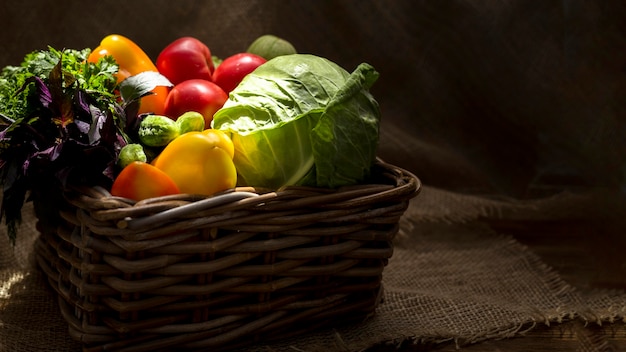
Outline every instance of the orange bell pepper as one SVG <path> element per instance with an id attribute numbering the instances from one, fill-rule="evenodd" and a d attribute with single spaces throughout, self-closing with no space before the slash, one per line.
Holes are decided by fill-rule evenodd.
<path id="1" fill-rule="evenodd" d="M 119 66 L 119 71 L 117 75 L 118 82 L 122 81 L 127 77 L 147 71 L 159 72 L 153 62 L 148 56 L 138 45 L 128 38 L 115 34 L 111 34 L 102 39 L 99 46 L 92 51 L 88 58 L 88 62 L 96 62 L 102 57 L 109 55 L 113 56 Z M 169 88 L 164 86 L 158 86 L 151 92 L 155 93 L 141 99 L 140 104 L 139 113 L 146 113 L 151 112 L 155 114 L 164 114 L 164 110 L 165 100 L 169 92 Z"/>
<path id="2" fill-rule="evenodd" d="M 161 196 L 180 193 L 178 187 L 170 177 L 162 171 L 149 163 L 139 161 L 135 161 L 124 167 L 114 181 L 111 190 L 112 195 L 128 198 L 136 201 Z"/>
<path id="3" fill-rule="evenodd" d="M 154 166 L 160 169 L 172 178 L 177 185 L 181 193 L 209 195 L 235 187 L 237 179 L 237 175 L 233 160 L 234 152 L 234 145 L 228 136 L 221 130 L 207 129 L 201 132 L 189 132 L 181 135 L 169 143 L 163 150 L 154 162 Z"/>

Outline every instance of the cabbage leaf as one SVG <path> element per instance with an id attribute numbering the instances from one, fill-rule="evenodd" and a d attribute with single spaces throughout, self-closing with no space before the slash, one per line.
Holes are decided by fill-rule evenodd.
<path id="1" fill-rule="evenodd" d="M 228 133 L 235 146 L 235 165 L 238 171 L 239 184 L 276 189 L 288 185 L 301 185 L 330 188 L 359 183 L 367 178 L 376 156 L 379 137 L 380 112 L 378 104 L 368 90 L 378 78 L 378 73 L 370 64 L 362 63 L 351 74 L 328 59 L 308 54 L 282 55 L 270 60 L 245 77 L 238 87 L 232 91 L 227 102 L 213 117 L 212 127 Z"/>

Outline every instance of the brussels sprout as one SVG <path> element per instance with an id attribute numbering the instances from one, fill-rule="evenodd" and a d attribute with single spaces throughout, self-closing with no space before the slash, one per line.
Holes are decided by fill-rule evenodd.
<path id="1" fill-rule="evenodd" d="M 266 34 L 259 37 L 248 46 L 247 52 L 250 53 L 255 54 L 269 60 L 278 56 L 293 54 L 297 53 L 295 47 L 289 42 L 284 39 L 278 37 L 270 34 Z"/>
<path id="2" fill-rule="evenodd" d="M 147 157 L 141 144 L 128 144 L 121 148 L 118 158 L 118 165 L 122 168 L 126 167 L 129 164 L 135 161 L 140 161 L 145 162 L 147 161 Z"/>
<path id="3" fill-rule="evenodd" d="M 179 134 L 183 134 L 187 132 L 195 131 L 200 132 L 205 129 L 205 121 L 203 115 L 198 112 L 194 111 L 190 111 L 183 114 L 177 118 L 176 123 L 179 128 Z"/>
<path id="4" fill-rule="evenodd" d="M 180 135 L 179 126 L 176 122 L 167 116 L 159 115 L 147 115 L 140 123 L 138 133 L 139 141 L 146 146 L 155 147 L 164 146 Z"/>

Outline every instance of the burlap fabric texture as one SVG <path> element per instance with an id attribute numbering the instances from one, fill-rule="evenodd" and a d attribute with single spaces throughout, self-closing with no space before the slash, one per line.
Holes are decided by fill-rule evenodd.
<path id="1" fill-rule="evenodd" d="M 249 347 L 248 351 L 288 350 L 303 351 L 359 351 L 382 345 L 454 343 L 461 346 L 491 339 L 519 336 L 541 325 L 557 325 L 565 321 L 579 320 L 585 324 L 615 322 L 626 317 L 626 293 L 612 291 L 588 293 L 580 292 L 560 278 L 558 274 L 526 247 L 507 234 L 497 233 L 485 226 L 484 219 L 530 219 L 579 217 L 581 210 L 589 214 L 589 209 L 605 209 L 616 204 L 607 204 L 605 195 L 567 193 L 539 200 L 522 202 L 458 194 L 426 186 L 407 211 L 397 238 L 395 252 L 384 274 L 384 301 L 374 316 L 360 323 L 320 330 L 269 346 L 262 345 Z M 10 250 L 3 232 L 0 260 L 0 351 L 78 351 L 81 347 L 68 337 L 65 324 L 58 311 L 55 298 L 32 260 L 32 243 L 37 234 L 33 227 L 32 215 L 26 210 L 25 221 L 16 247 Z M 601 342 L 580 338 L 581 350 L 599 351 Z"/>

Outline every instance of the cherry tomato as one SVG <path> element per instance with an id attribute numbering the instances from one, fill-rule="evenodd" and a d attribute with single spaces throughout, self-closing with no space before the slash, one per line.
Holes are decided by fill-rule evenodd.
<path id="1" fill-rule="evenodd" d="M 194 79 L 184 81 L 173 87 L 169 93 L 165 102 L 165 115 L 174 119 L 189 111 L 195 111 L 203 115 L 205 122 L 205 126 L 210 126 L 214 113 L 222 107 L 228 98 L 224 90 L 214 83 L 203 79 Z"/>
<path id="2" fill-rule="evenodd" d="M 267 60 L 257 55 L 249 53 L 239 53 L 224 59 L 220 65 L 215 70 L 213 74 L 213 81 L 218 85 L 228 94 L 238 85 L 245 76 L 267 61 Z"/>

